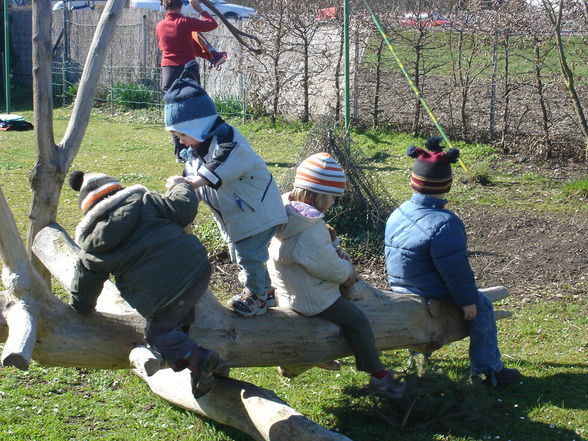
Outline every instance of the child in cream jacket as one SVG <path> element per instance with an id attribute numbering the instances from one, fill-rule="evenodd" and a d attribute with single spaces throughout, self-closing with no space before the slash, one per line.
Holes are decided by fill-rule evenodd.
<path id="1" fill-rule="evenodd" d="M 406 385 L 394 378 L 394 372 L 385 368 L 379 357 L 370 323 L 364 313 L 351 302 L 341 296 L 340 285 L 352 284 L 356 281 L 354 267 L 346 255 L 335 248 L 323 215 L 335 202 L 335 198 L 344 192 L 346 178 L 340 165 L 328 153 L 318 153 L 304 160 L 297 169 L 293 192 L 283 195 L 288 221 L 286 225 L 279 228 L 269 247 L 268 271 L 275 287 L 280 306 L 287 306 L 304 316 L 315 316 L 340 325 L 354 349 L 357 369 L 370 373 L 369 389 L 375 394 L 395 399 L 401 398 Z"/>

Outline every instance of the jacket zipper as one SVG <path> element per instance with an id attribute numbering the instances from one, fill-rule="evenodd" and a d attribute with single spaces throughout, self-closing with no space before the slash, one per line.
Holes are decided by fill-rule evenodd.
<path id="1" fill-rule="evenodd" d="M 270 179 L 266 187 L 262 196 L 261 201 L 263 202 L 271 184 L 273 181 L 273 176 L 274 175 L 270 174 Z"/>

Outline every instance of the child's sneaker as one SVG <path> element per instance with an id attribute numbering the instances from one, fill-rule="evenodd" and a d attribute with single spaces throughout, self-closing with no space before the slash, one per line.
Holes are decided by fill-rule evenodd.
<path id="1" fill-rule="evenodd" d="M 200 398 L 210 391 L 216 372 L 223 369 L 226 364 L 225 364 L 217 353 L 211 350 L 199 347 L 197 353 L 192 355 L 192 363 L 190 364 L 191 376 L 191 384 L 193 396 L 197 399 Z"/>
<path id="2" fill-rule="evenodd" d="M 266 295 L 266 301 L 267 307 L 276 307 L 277 303 L 275 293 L 275 288 L 273 287 L 270 287 L 265 290 Z"/>
<path id="3" fill-rule="evenodd" d="M 393 374 L 389 370 L 383 378 L 378 378 L 371 376 L 368 388 L 373 394 L 390 399 L 401 399 L 404 395 L 406 388 L 406 383 L 400 381 L 394 378 Z"/>
<path id="4" fill-rule="evenodd" d="M 234 296 L 229 302 L 229 307 L 237 314 L 247 317 L 261 315 L 267 312 L 267 304 L 266 300 L 261 298 L 255 294 L 251 293 L 247 288 L 241 293 Z"/>

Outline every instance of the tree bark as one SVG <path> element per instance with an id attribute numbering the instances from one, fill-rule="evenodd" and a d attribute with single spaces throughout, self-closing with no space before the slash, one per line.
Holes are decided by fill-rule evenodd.
<path id="1" fill-rule="evenodd" d="M 51 61 L 52 54 L 51 33 L 52 16 L 49 2 L 36 0 L 33 3 L 33 58 L 34 106 L 37 143 L 37 161 L 30 174 L 32 193 L 32 203 L 29 217 L 28 246 L 30 250 L 35 236 L 40 229 L 56 220 L 57 209 L 65 175 L 78 151 L 88 124 L 97 85 L 109 44 L 116 27 L 116 22 L 126 0 L 110 0 L 104 8 L 89 50 L 70 121 L 63 139 L 58 146 L 53 140 Z"/>
<path id="2" fill-rule="evenodd" d="M 147 382 L 153 392 L 171 403 L 245 432 L 255 440 L 264 441 L 268 440 L 283 441 L 289 440 L 296 441 L 351 441 L 348 437 L 328 430 L 310 420 L 296 411 L 270 391 L 245 382 L 227 378 L 216 380 L 208 394 L 197 400 L 190 393 L 190 378 L 188 370 L 175 373 L 170 369 L 164 369 L 149 377 L 137 370 L 133 372 Z"/>
<path id="3" fill-rule="evenodd" d="M 584 109 L 575 85 L 575 78 L 574 73 L 569 66 L 567 59 L 567 55 L 562 37 L 562 30 L 561 28 L 564 5 L 563 0 L 559 0 L 556 6 L 547 0 L 543 0 L 543 5 L 551 24 L 556 40 L 556 47 L 561 71 L 566 89 L 577 119 L 581 131 L 584 137 L 585 147 L 585 161 L 588 161 L 588 121 L 584 112 Z"/>

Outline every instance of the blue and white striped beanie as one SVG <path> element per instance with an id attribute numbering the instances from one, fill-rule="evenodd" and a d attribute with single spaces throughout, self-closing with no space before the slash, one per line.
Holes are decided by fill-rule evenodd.
<path id="1" fill-rule="evenodd" d="M 195 79 L 193 74 L 199 66 L 195 60 L 187 63 L 181 76 L 173 82 L 172 86 L 168 90 L 164 97 L 165 109 L 165 129 L 168 131 L 177 131 L 188 135 L 201 142 L 207 139 L 211 134 L 210 132 L 217 118 L 217 111 L 213 101 Z"/>

